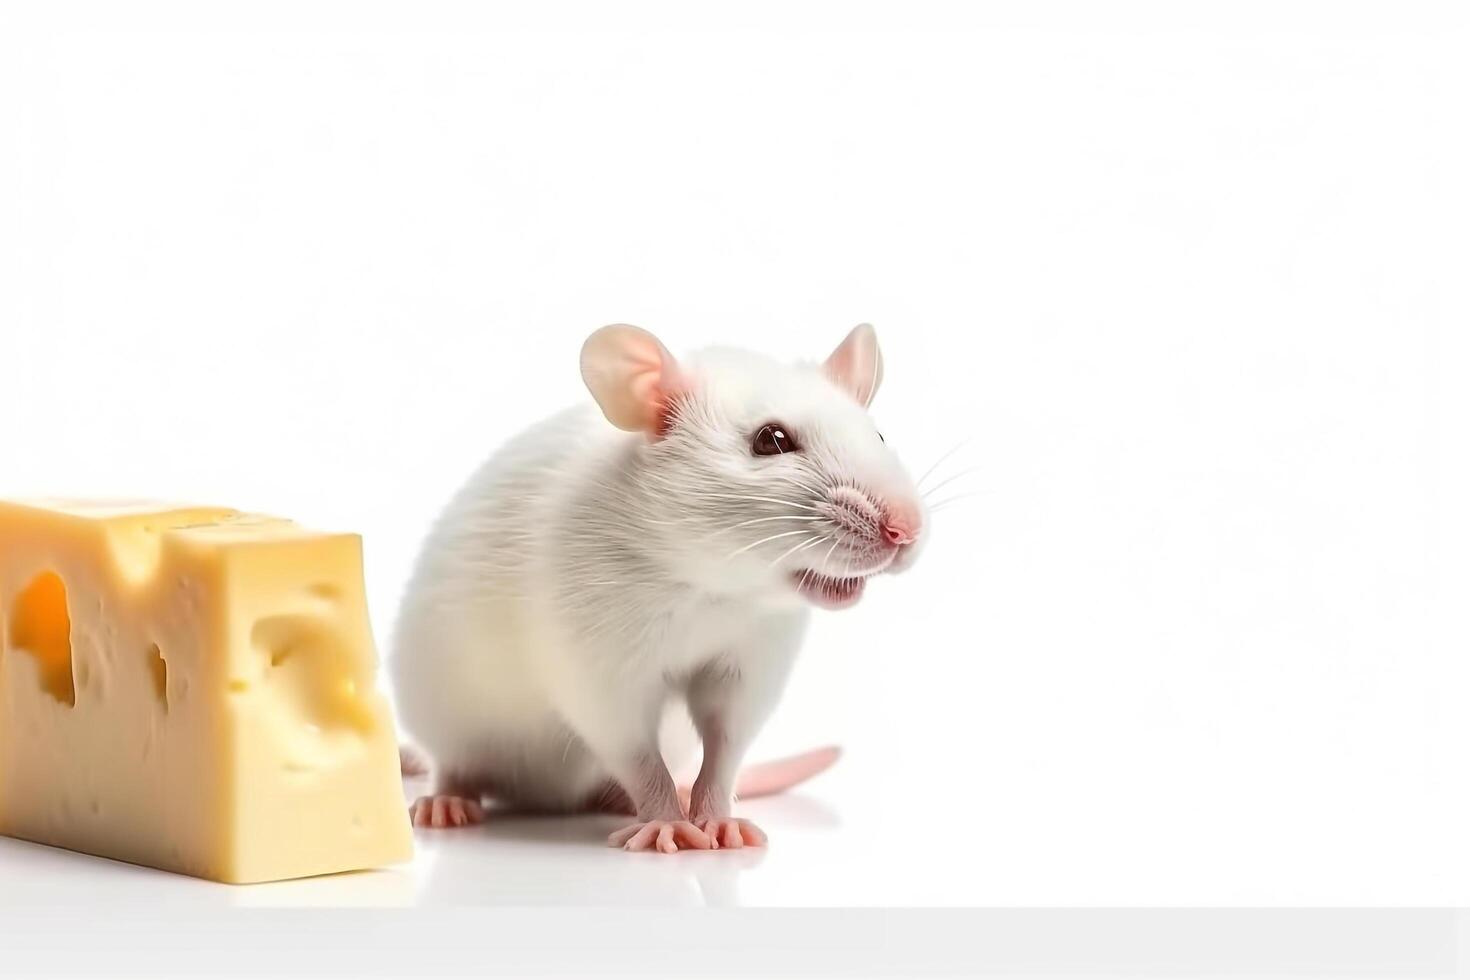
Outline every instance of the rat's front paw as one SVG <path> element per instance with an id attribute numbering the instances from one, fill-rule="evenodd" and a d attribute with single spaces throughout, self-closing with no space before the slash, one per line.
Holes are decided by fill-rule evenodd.
<path id="1" fill-rule="evenodd" d="M 654 820 L 630 825 L 615 832 L 608 837 L 608 844 L 612 847 L 621 847 L 629 851 L 657 850 L 663 853 L 673 853 L 682 849 L 711 849 L 712 843 L 706 833 L 688 821 L 681 820 L 673 821 Z"/>
<path id="2" fill-rule="evenodd" d="M 484 811 L 478 801 L 454 795 L 441 794 L 421 797 L 409 809 L 411 822 L 414 827 L 440 829 L 467 826 L 480 823 L 484 818 Z"/>
<path id="3" fill-rule="evenodd" d="M 736 818 L 703 818 L 694 820 L 695 825 L 707 835 L 713 847 L 734 849 L 749 846 L 753 847 L 764 846 L 767 842 L 767 835 L 749 820 Z"/>

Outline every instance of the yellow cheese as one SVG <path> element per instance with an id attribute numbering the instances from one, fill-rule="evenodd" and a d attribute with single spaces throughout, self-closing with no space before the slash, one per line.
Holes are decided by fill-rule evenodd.
<path id="1" fill-rule="evenodd" d="M 2 834 L 226 882 L 256 882 L 367 868 L 408 859 L 412 843 L 399 779 L 396 740 L 386 701 L 374 688 L 376 658 L 367 619 L 358 536 L 309 532 L 288 521 L 218 509 L 168 509 L 144 504 L 49 502 L 0 505 L 0 830 Z"/>

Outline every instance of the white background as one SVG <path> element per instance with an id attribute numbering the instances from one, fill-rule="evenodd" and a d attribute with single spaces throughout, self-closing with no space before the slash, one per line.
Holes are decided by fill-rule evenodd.
<path id="1" fill-rule="evenodd" d="M 575 365 L 581 339 L 607 321 L 645 325 L 676 351 L 729 341 L 797 358 L 821 357 L 859 320 L 876 324 L 889 368 L 874 414 L 916 474 L 963 440 L 936 478 L 969 470 L 942 491 L 974 493 L 936 515 L 932 548 L 908 576 L 875 582 L 855 611 L 821 615 L 787 699 L 756 750 L 763 757 L 836 739 L 849 757 L 805 797 L 818 815 L 771 810 L 772 857 L 741 874 L 740 900 L 781 904 L 1470 903 L 1470 670 L 1466 623 L 1467 114 L 1466 15 L 1451 5 L 750 5 L 721 12 L 675 4 L 498 11 L 476 5 L 145 5 L 146 10 L 19 4 L 0 17 L 0 494 L 136 495 L 234 505 L 364 534 L 374 625 L 384 639 L 419 539 L 438 508 L 480 459 L 530 421 L 585 397 Z M 578 840 L 567 868 L 595 860 L 610 898 L 637 886 Z M 505 855 L 536 882 L 536 852 Z"/>

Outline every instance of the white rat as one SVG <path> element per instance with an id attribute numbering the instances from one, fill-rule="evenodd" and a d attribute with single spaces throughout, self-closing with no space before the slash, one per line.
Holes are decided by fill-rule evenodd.
<path id="1" fill-rule="evenodd" d="M 715 348 L 678 362 L 654 336 L 634 326 L 614 325 L 596 331 L 582 347 L 581 373 L 598 405 L 566 411 L 532 427 L 495 454 L 455 497 L 428 536 L 402 605 L 394 640 L 393 673 L 402 722 L 436 766 L 436 791 L 411 807 L 416 826 L 461 826 L 481 820 L 483 798 L 537 810 L 619 809 L 638 821 L 609 837 L 611 846 L 669 851 L 764 844 L 764 833 L 731 813 L 732 795 L 778 790 L 830 764 L 831 753 L 817 753 L 736 775 L 747 748 L 780 696 L 806 628 L 810 607 L 843 608 L 857 603 L 870 576 L 905 569 L 917 555 L 926 514 L 913 482 L 874 426 L 867 409 L 884 374 L 875 332 L 862 324 L 820 365 L 787 365 L 750 352 Z M 683 801 L 667 766 L 693 749 L 694 734 L 703 744 L 702 768 Z"/>

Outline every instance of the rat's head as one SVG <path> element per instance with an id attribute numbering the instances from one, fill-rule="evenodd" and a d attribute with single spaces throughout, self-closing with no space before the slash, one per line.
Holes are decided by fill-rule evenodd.
<path id="1" fill-rule="evenodd" d="M 609 420 L 621 429 L 645 433 L 649 442 L 640 452 L 640 480 L 652 513 L 644 514 L 681 574 L 718 590 L 767 589 L 830 609 L 856 604 L 870 576 L 908 567 L 925 538 L 926 513 L 912 480 L 867 413 L 884 373 L 874 329 L 859 325 L 822 364 L 786 364 L 740 350 L 712 349 L 678 362 L 654 336 L 636 327 L 615 324 L 595 332 L 583 346 L 582 377 Z"/>

